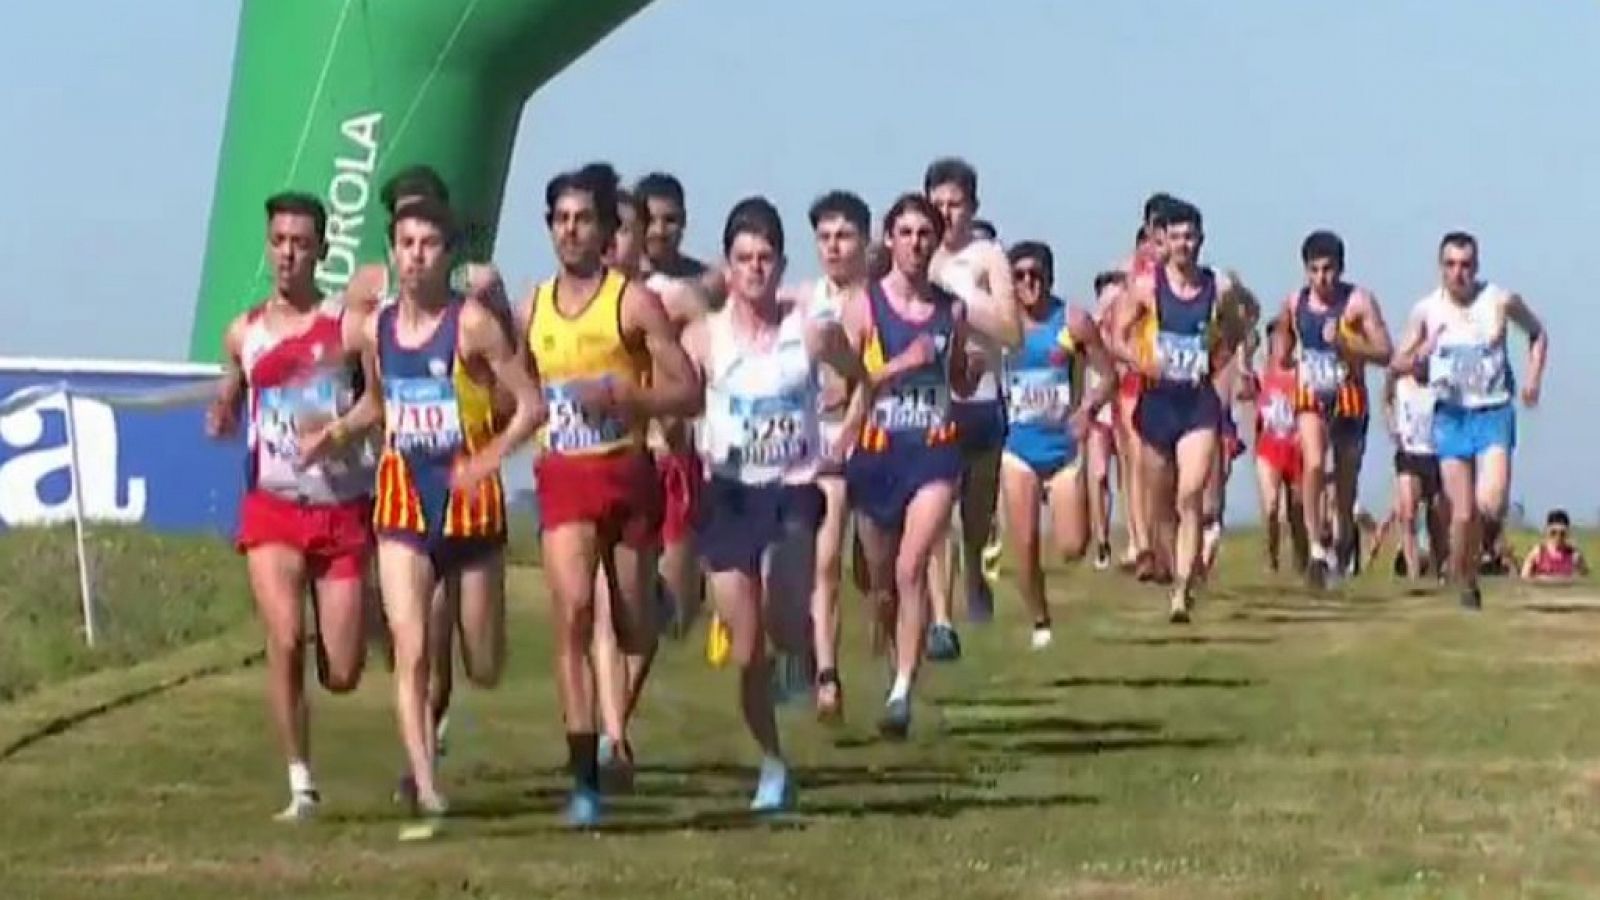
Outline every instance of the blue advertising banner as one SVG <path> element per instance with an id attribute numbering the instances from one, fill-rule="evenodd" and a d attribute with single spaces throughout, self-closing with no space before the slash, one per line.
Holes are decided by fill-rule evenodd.
<path id="1" fill-rule="evenodd" d="M 211 365 L 0 359 L 0 529 L 70 522 L 74 514 L 72 447 L 69 443 L 68 394 L 77 446 L 84 515 L 90 520 L 136 524 L 160 532 L 234 532 L 244 475 L 243 437 L 214 442 L 204 435 L 205 393 L 221 371 Z"/>

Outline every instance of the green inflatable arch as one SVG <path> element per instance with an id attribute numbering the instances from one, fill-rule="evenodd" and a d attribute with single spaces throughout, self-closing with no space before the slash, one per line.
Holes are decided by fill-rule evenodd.
<path id="1" fill-rule="evenodd" d="M 272 192 L 292 188 L 320 195 L 329 208 L 329 254 L 317 273 L 324 290 L 339 289 L 358 265 L 385 257 L 384 223 L 378 189 L 391 170 L 423 161 L 436 167 L 452 188 L 452 200 L 466 228 L 468 257 L 486 259 L 491 252 L 520 111 L 531 93 L 650 1 L 646 0 L 244 0 L 227 118 L 190 350 L 193 361 L 216 361 L 227 322 L 270 287 L 261 249 L 261 202 Z"/>

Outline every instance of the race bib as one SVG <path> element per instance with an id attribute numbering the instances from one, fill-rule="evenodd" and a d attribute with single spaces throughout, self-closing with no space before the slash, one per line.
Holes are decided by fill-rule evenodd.
<path id="1" fill-rule="evenodd" d="M 390 448 L 404 455 L 450 455 L 465 444 L 458 400 L 453 383 L 447 378 L 395 378 L 384 381 L 387 434 Z"/>
<path id="2" fill-rule="evenodd" d="M 876 399 L 873 410 L 874 424 L 885 431 L 895 432 L 932 430 L 944 424 L 950 397 L 948 385 L 943 382 L 911 381 L 884 390 Z"/>
<path id="3" fill-rule="evenodd" d="M 1349 372 L 1347 365 L 1336 353 L 1325 350 L 1315 350 L 1303 348 L 1300 354 L 1299 367 L 1299 380 L 1302 387 L 1317 395 L 1322 396 L 1333 394 L 1348 380 Z"/>
<path id="4" fill-rule="evenodd" d="M 544 391 L 549 414 L 547 430 L 549 450 L 560 453 L 580 452 L 620 441 L 626 436 L 627 430 L 623 422 L 613 417 L 591 418 L 579 401 L 574 382 L 547 384 Z"/>
<path id="5" fill-rule="evenodd" d="M 1043 369 L 1025 369 L 1012 372 L 1008 381 L 1008 410 L 1011 422 L 1021 424 L 1059 424 L 1067 420 L 1071 407 L 1071 389 L 1070 374 L 1067 370 L 1052 367 Z"/>
<path id="6" fill-rule="evenodd" d="M 1482 345 L 1452 345 L 1437 348 L 1430 359 L 1429 366 L 1430 384 L 1443 389 L 1451 397 L 1464 400 L 1484 398 L 1503 391 L 1505 387 L 1505 356 L 1498 348 Z"/>
<path id="7" fill-rule="evenodd" d="M 1166 381 L 1182 383 L 1199 383 L 1207 376 L 1209 369 L 1209 356 L 1203 335 L 1178 334 L 1160 331 L 1157 336 L 1157 356 L 1160 363 L 1161 378 Z"/>
<path id="8" fill-rule="evenodd" d="M 299 435 L 317 430 L 337 417 L 344 394 L 333 379 L 324 377 L 303 384 L 262 388 L 257 392 L 257 442 L 263 453 L 276 460 L 293 462 L 299 459 Z"/>
<path id="9" fill-rule="evenodd" d="M 814 452 L 807 426 L 809 396 L 799 391 L 777 397 L 734 397 L 730 399 L 730 414 L 741 423 L 741 444 L 730 451 L 730 461 L 759 466 L 785 467 L 802 461 Z"/>
<path id="10" fill-rule="evenodd" d="M 1296 422 L 1295 412 L 1289 397 L 1277 393 L 1268 399 L 1261 407 L 1262 428 L 1268 433 L 1278 438 L 1286 438 L 1294 434 Z"/>

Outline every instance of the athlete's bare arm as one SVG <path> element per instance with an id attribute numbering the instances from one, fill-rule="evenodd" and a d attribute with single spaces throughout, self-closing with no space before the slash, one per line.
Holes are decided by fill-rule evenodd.
<path id="1" fill-rule="evenodd" d="M 1096 389 L 1083 395 L 1080 406 L 1091 416 L 1110 400 L 1115 389 L 1115 377 L 1112 358 L 1096 324 L 1084 311 L 1075 308 L 1069 310 L 1067 320 L 1068 330 L 1085 363 L 1085 371 L 1094 373 L 1094 378 L 1085 378 L 1084 382 L 1091 381 L 1096 382 Z"/>
<path id="2" fill-rule="evenodd" d="M 836 321 L 813 321 L 807 325 L 805 336 L 807 350 L 811 357 L 834 371 L 848 382 L 853 383 L 864 380 L 867 376 L 859 351 L 853 347 L 843 325 Z"/>
<path id="3" fill-rule="evenodd" d="M 239 416 L 247 385 L 247 381 L 242 362 L 242 351 L 248 318 L 248 313 L 236 316 L 223 336 L 223 371 L 217 383 L 216 394 L 207 412 L 205 427 L 208 435 L 214 438 L 229 436 L 236 430 Z"/>
<path id="4" fill-rule="evenodd" d="M 1420 308 L 1412 313 L 1391 360 L 1391 371 L 1402 375 L 1414 373 L 1418 365 L 1430 350 L 1425 317 Z"/>
<path id="5" fill-rule="evenodd" d="M 992 302 L 968 306 L 967 314 L 969 327 L 1009 349 L 1017 349 L 1022 345 L 1023 335 L 1021 315 L 1015 293 L 1009 261 L 997 243 L 985 241 L 982 246 L 980 262 L 985 278 L 987 292 Z"/>
<path id="6" fill-rule="evenodd" d="M 345 309 L 355 311 L 364 316 L 373 313 L 379 306 L 388 277 L 387 267 L 381 264 L 369 263 L 359 267 L 343 290 Z"/>
<path id="7" fill-rule="evenodd" d="M 1546 364 L 1548 349 L 1548 334 L 1539 319 L 1519 294 L 1514 292 L 1509 294 L 1506 303 L 1506 317 L 1524 331 L 1530 342 L 1527 375 L 1522 392 L 1525 404 L 1531 407 L 1537 404 L 1541 389 L 1543 372 Z"/>
<path id="8" fill-rule="evenodd" d="M 350 409 L 318 431 L 301 439 L 300 446 L 302 463 L 308 463 L 345 446 L 364 435 L 384 420 L 382 373 L 377 361 L 377 315 L 368 315 L 357 318 L 358 325 L 345 329 L 345 353 L 360 357 L 364 380 L 364 390 Z"/>
<path id="9" fill-rule="evenodd" d="M 686 328 L 689 324 L 706 316 L 711 309 L 711 299 L 699 280 L 673 280 L 669 281 L 658 294 L 663 307 L 670 321 L 680 330 Z"/>
<path id="10" fill-rule="evenodd" d="M 985 361 L 983 356 L 971 342 L 971 326 L 967 319 L 967 305 L 957 300 L 952 306 L 953 325 L 949 345 L 949 379 L 952 392 L 959 397 L 969 397 L 976 389 L 984 370 Z"/>
<path id="11" fill-rule="evenodd" d="M 1154 373 L 1154 360 L 1142 360 L 1138 351 L 1137 332 L 1144 320 L 1155 307 L 1154 284 L 1152 279 L 1142 277 L 1135 280 L 1111 312 L 1111 329 L 1112 339 L 1108 347 L 1115 359 L 1135 371 L 1150 375 Z"/>
<path id="12" fill-rule="evenodd" d="M 492 371 L 498 388 L 510 394 L 515 400 L 514 409 L 504 427 L 466 461 L 456 475 L 457 486 L 470 486 L 499 469 L 504 458 L 531 437 L 546 416 L 545 404 L 536 378 L 517 353 L 506 334 L 507 318 L 470 297 L 461 309 L 459 346 L 462 358 L 480 360 Z"/>
<path id="13" fill-rule="evenodd" d="M 1350 303 L 1350 313 L 1359 325 L 1360 341 L 1345 344 L 1344 350 L 1361 361 L 1375 365 L 1388 366 L 1393 356 L 1393 344 L 1377 298 L 1364 288 L 1356 288 L 1353 292 Z"/>
<path id="14" fill-rule="evenodd" d="M 630 283 L 622 295 L 620 317 L 623 340 L 631 346 L 644 348 L 651 360 L 652 376 L 649 388 L 626 384 L 616 399 L 632 418 L 639 420 L 669 416 L 689 418 L 699 415 L 704 403 L 703 386 L 678 339 L 680 331 L 674 327 L 659 297 L 643 286 Z"/>
<path id="15" fill-rule="evenodd" d="M 1398 425 L 1395 415 L 1395 403 L 1399 376 L 1390 368 L 1385 373 L 1384 384 L 1381 395 L 1382 412 L 1389 432 L 1392 436 L 1397 433 Z"/>

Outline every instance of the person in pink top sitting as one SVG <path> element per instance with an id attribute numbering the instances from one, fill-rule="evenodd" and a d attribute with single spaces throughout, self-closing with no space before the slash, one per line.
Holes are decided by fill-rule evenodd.
<path id="1" fill-rule="evenodd" d="M 1521 577 L 1525 580 L 1540 582 L 1565 582 L 1589 575 L 1586 561 L 1581 551 L 1568 541 L 1570 522 L 1568 514 L 1563 510 L 1558 509 L 1550 512 L 1547 518 L 1543 539 L 1528 553 L 1521 567 Z"/>

